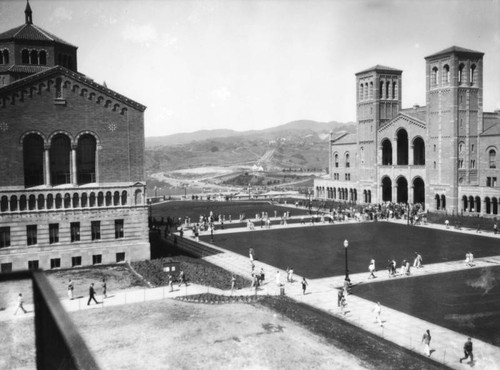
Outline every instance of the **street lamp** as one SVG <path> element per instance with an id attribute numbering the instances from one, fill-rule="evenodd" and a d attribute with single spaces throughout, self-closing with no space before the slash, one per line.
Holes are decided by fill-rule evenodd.
<path id="1" fill-rule="evenodd" d="M 345 249 L 345 280 L 347 281 L 351 280 L 349 279 L 348 264 L 348 247 L 349 243 L 347 239 L 345 239 L 343 244 Z"/>

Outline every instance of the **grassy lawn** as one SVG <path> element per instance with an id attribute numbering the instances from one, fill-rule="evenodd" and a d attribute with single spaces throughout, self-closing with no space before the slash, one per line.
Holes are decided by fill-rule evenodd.
<path id="1" fill-rule="evenodd" d="M 476 258 L 500 254 L 500 239 L 484 237 L 480 234 L 472 235 L 384 222 L 375 222 L 371 223 L 337 224 L 329 226 L 266 230 L 261 232 L 251 232 L 228 234 L 216 234 L 214 239 L 216 245 L 246 256 L 250 247 L 254 248 L 257 258 L 279 268 L 293 267 L 296 273 L 311 279 L 345 274 L 345 251 L 343 243 L 346 238 L 349 242 L 348 255 L 350 273 L 367 272 L 370 259 L 375 257 L 377 270 L 385 270 L 389 258 L 394 258 L 399 265 L 404 258 L 413 261 L 415 250 L 422 255 L 424 264 L 460 260 L 464 259 L 466 251 L 471 251 Z M 211 236 L 202 236 L 201 240 L 209 242 Z"/>
<path id="2" fill-rule="evenodd" d="M 376 283 L 360 285 L 354 290 L 354 294 L 373 301 L 379 301 L 384 305 L 422 319 L 485 341 L 500 347 L 500 266 L 488 268 L 473 269 L 462 271 L 417 277 L 409 279 L 397 279 Z M 399 299 L 403 293 L 406 299 Z"/>
<path id="3" fill-rule="evenodd" d="M 197 304 L 166 300 L 109 307 L 70 313 L 71 317 L 100 365 L 104 369 L 335 369 L 398 369 L 403 363 L 406 369 L 438 369 L 442 367 L 419 355 L 402 349 L 393 344 L 353 328 L 349 324 L 318 311 L 286 299 L 270 298 L 259 303 L 245 304 L 240 303 L 219 305 Z M 29 329 L 30 320 L 0 322 L 0 333 L 11 333 L 9 339 L 17 345 L 15 356 L 1 368 L 10 369 L 19 368 L 34 369 L 33 334 Z M 10 355 L 8 342 L 0 348 L 0 359 Z"/>

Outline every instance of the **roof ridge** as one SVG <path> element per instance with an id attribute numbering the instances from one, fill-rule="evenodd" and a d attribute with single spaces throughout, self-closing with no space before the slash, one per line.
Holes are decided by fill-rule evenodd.
<path id="1" fill-rule="evenodd" d="M 48 38 L 52 41 L 57 41 L 54 38 L 45 31 L 39 27 L 33 24 L 30 25 L 35 28 L 38 31 Z"/>
<path id="2" fill-rule="evenodd" d="M 13 38 L 17 36 L 28 24 L 26 23 L 21 26 L 19 28 L 14 34 L 12 37 Z"/>

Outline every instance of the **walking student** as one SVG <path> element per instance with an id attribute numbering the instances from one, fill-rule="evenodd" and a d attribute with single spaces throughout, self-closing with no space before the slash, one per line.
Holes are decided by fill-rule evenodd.
<path id="1" fill-rule="evenodd" d="M 374 276 L 375 266 L 375 260 L 373 259 L 372 258 L 370 262 L 369 269 L 370 274 L 368 278 L 368 279 L 372 278 L 376 278 L 375 274 Z"/>
<path id="2" fill-rule="evenodd" d="M 308 284 L 304 276 L 301 283 L 302 287 L 303 295 L 307 294 L 306 293 L 306 288 Z"/>
<path id="3" fill-rule="evenodd" d="M 379 302 L 377 302 L 373 310 L 375 314 L 375 318 L 377 323 L 382 327 L 383 327 L 383 324 L 381 318 L 381 307 Z"/>
<path id="4" fill-rule="evenodd" d="M 103 277 L 101 285 L 102 287 L 102 291 L 103 299 L 106 298 L 107 298 L 107 285 L 105 277 L 104 279 Z"/>
<path id="5" fill-rule="evenodd" d="M 95 297 L 94 283 L 91 283 L 90 287 L 89 288 L 89 297 L 87 305 L 90 305 L 91 300 L 95 300 L 94 301 L 97 305 L 98 303 Z"/>
<path id="6" fill-rule="evenodd" d="M 473 346 L 470 336 L 467 341 L 465 343 L 463 348 L 464 352 L 464 357 L 459 359 L 460 363 L 462 363 L 462 361 L 470 357 L 470 363 L 473 363 Z"/>
<path id="7" fill-rule="evenodd" d="M 23 306 L 24 302 L 24 300 L 22 294 L 23 293 L 19 293 L 17 301 L 17 307 L 15 312 L 14 313 L 15 316 L 20 308 L 26 315 L 27 312 Z"/>
<path id="8" fill-rule="evenodd" d="M 424 352 L 429 358 L 431 354 L 430 349 L 430 345 L 431 337 L 430 330 L 427 329 L 422 338 L 422 343 L 424 343 Z"/>
<path id="9" fill-rule="evenodd" d="M 73 295 L 74 285 L 71 279 L 70 278 L 67 286 L 68 293 L 67 291 L 68 295 L 68 297 L 71 301 L 73 299 Z"/>

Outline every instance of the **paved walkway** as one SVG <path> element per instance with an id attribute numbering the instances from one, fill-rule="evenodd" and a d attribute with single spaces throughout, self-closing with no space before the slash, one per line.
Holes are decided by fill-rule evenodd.
<path id="1" fill-rule="evenodd" d="M 262 267 L 266 273 L 266 280 L 259 289 L 258 294 L 278 295 L 283 287 L 287 296 L 327 312 L 404 347 L 422 354 L 424 349 L 421 340 L 424 330 L 429 329 L 432 335 L 431 348 L 432 352 L 431 359 L 455 369 L 465 369 L 471 366 L 467 363 L 459 364 L 459 358 L 463 356 L 462 346 L 466 339 L 465 335 L 386 307 L 382 307 L 382 315 L 383 327 L 376 323 L 373 311 L 374 303 L 353 295 L 347 297 L 347 315 L 342 314 L 337 306 L 337 289 L 342 287 L 344 276 L 339 276 L 308 280 L 307 294 L 303 296 L 300 282 L 302 277 L 295 275 L 294 282 L 286 282 L 286 272 L 257 260 L 253 262 L 258 273 Z M 87 305 L 87 297 L 71 300 L 63 300 L 62 304 L 69 311 L 100 308 L 130 303 L 141 302 L 209 292 L 224 295 L 230 295 L 230 291 L 224 291 L 213 288 L 193 284 L 179 288 L 176 284 L 172 293 L 168 287 L 122 290 L 112 293 L 108 298 L 96 297 L 102 303 Z M 222 252 L 202 258 L 237 274 L 250 277 L 250 258 L 223 249 L 211 244 L 201 242 L 199 243 Z M 475 362 L 474 368 L 488 370 L 500 369 L 500 348 L 473 338 Z M 422 269 L 412 269 L 412 276 L 417 276 L 469 269 L 463 261 L 452 261 L 444 263 L 428 264 Z M 368 273 L 350 274 L 352 284 L 368 284 L 375 281 L 379 282 L 390 278 L 381 270 L 376 280 L 368 280 Z M 10 320 L 33 316 L 33 305 L 24 305 L 30 313 L 13 316 L 13 309 L 0 311 L 0 320 Z M 500 265 L 500 256 L 475 259 L 475 268 Z M 260 228 L 251 231 L 243 227 L 235 229 L 217 230 L 216 234 L 239 232 L 257 232 Z M 234 295 L 251 295 L 255 292 L 249 286 L 236 291 Z M 309 225 L 294 224 L 274 226 L 272 228 L 303 227 Z M 429 224 L 417 227 L 445 229 L 444 225 Z M 458 230 L 450 228 L 449 232 L 475 233 L 475 230 L 466 229 Z M 500 239 L 500 235 L 482 232 L 482 235 Z M 276 271 L 280 271 L 280 282 L 276 282 Z M 329 224 L 315 223 L 319 227 Z M 402 280 L 412 277 L 397 277 Z M 404 222 L 399 219 L 393 222 Z"/>

